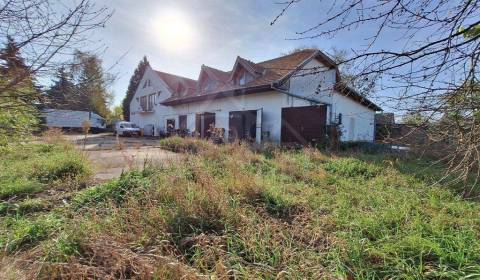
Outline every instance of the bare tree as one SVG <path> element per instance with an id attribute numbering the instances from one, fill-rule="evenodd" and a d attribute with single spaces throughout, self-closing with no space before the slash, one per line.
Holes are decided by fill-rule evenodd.
<path id="1" fill-rule="evenodd" d="M 400 113 L 421 113 L 427 121 L 436 124 L 428 131 L 433 141 L 446 144 L 449 152 L 442 160 L 447 161 L 451 171 L 460 174 L 459 178 L 465 179 L 474 172 L 480 177 L 480 111 L 478 100 L 480 96 L 478 84 L 480 45 L 480 1 L 470 0 L 400 0 L 368 1 L 358 0 L 328 1 L 320 0 L 324 13 L 318 13 L 318 18 L 312 18 L 311 26 L 292 35 L 292 40 L 304 40 L 320 38 L 330 38 L 354 34 L 364 34 L 365 43 L 351 49 L 351 55 L 338 63 L 354 63 L 357 80 L 370 75 L 379 75 L 380 86 L 375 97 L 382 102 L 383 108 L 391 108 Z M 303 4 L 301 0 L 294 0 L 279 3 L 283 8 L 271 24 L 275 24 L 290 9 L 294 9 Z M 395 42 L 388 45 L 384 42 Z"/>
<path id="2" fill-rule="evenodd" d="M 0 0 L 0 38 L 12 38 L 25 60 L 28 71 L 20 71 L 3 83 L 0 92 L 12 91 L 23 80 L 32 76 L 38 76 L 47 73 L 56 68 L 60 56 L 69 54 L 76 48 L 83 44 L 87 44 L 93 30 L 103 27 L 112 14 L 106 7 L 97 7 L 92 0 L 66 1 L 38 0 Z M 0 98 L 0 109 L 2 105 L 4 98 Z"/>

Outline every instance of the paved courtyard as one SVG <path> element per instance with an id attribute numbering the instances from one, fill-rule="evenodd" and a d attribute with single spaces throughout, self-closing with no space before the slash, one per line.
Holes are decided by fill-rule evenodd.
<path id="1" fill-rule="evenodd" d="M 86 142 L 83 135 L 76 134 L 74 135 L 66 135 L 67 139 L 76 145 L 79 150 L 84 150 L 87 156 L 92 163 L 94 170 L 94 179 L 99 182 L 118 177 L 124 170 L 136 169 L 142 169 L 145 164 L 166 164 L 179 159 L 179 155 L 175 153 L 161 149 L 158 145 L 159 140 L 154 138 L 134 137 L 117 137 L 110 134 L 103 133 L 88 135 Z"/>

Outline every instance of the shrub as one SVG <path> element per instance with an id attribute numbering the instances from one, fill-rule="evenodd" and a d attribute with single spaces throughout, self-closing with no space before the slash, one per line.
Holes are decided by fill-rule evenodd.
<path id="1" fill-rule="evenodd" d="M 69 179 L 80 179 L 89 173 L 89 169 L 85 163 L 85 159 L 77 153 L 73 151 L 69 151 L 64 153 L 56 153 L 46 158 L 38 158 L 31 162 L 31 176 L 41 182 L 46 183 L 51 183 L 55 181 Z"/>
<path id="2" fill-rule="evenodd" d="M 201 139 L 190 137 L 182 138 L 178 136 L 173 136 L 167 138 L 161 139 L 159 144 L 163 148 L 175 152 L 187 153 L 196 154 L 200 152 L 206 150 L 213 145 L 213 144 Z"/>

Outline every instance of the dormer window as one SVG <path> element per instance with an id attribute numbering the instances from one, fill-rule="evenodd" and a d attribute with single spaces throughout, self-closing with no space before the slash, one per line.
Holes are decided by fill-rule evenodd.
<path id="1" fill-rule="evenodd" d="M 211 79 L 205 74 L 206 75 L 202 75 L 200 82 L 200 87 L 201 91 L 205 92 L 209 92 L 214 90 L 217 86 L 219 84 L 215 81 Z"/>
<path id="2" fill-rule="evenodd" d="M 239 69 L 235 78 L 235 80 L 234 80 L 236 85 L 243 86 L 253 80 L 253 76 L 242 68 L 240 69 Z"/>
<path id="3" fill-rule="evenodd" d="M 204 91 L 211 91 L 216 88 L 216 83 L 214 81 L 207 79 L 204 83 L 203 85 Z"/>

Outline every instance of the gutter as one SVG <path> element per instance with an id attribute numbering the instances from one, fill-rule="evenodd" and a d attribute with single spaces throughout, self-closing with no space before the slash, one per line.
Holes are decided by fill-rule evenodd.
<path id="1" fill-rule="evenodd" d="M 248 88 L 244 88 L 234 89 L 226 91 L 206 94 L 204 95 L 199 95 L 191 96 L 184 98 L 161 102 L 160 104 L 169 106 L 173 106 L 181 104 L 211 100 L 228 97 L 232 97 L 241 95 L 245 95 L 265 91 L 271 89 L 271 85 L 259 85 L 261 86 L 256 86 Z"/>

